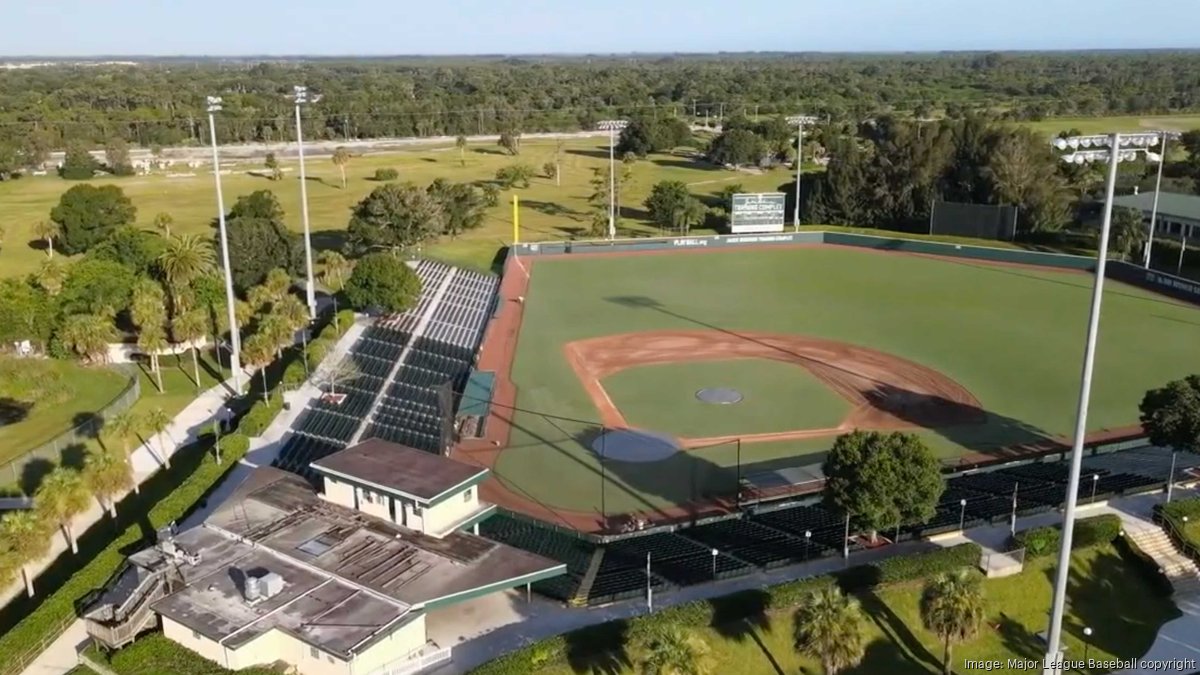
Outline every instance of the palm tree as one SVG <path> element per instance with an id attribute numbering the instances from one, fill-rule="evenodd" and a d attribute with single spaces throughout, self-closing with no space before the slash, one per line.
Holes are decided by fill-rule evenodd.
<path id="1" fill-rule="evenodd" d="M 281 358 L 282 350 L 293 343 L 293 330 L 286 317 L 277 311 L 272 311 L 260 318 L 255 335 L 260 335 L 269 342 L 275 358 Z"/>
<path id="2" fill-rule="evenodd" d="M 704 675 L 711 672 L 711 664 L 708 658 L 708 647 L 704 641 L 677 626 L 662 626 L 637 639 L 634 652 L 639 654 L 638 662 L 639 670 L 644 675 Z"/>
<path id="3" fill-rule="evenodd" d="M 1118 207 L 1113 210 L 1111 226 L 1110 245 L 1113 251 L 1123 259 L 1129 259 L 1134 250 L 1142 250 L 1147 239 L 1147 229 L 1143 221 L 1142 212 L 1138 210 L 1126 207 Z"/>
<path id="4" fill-rule="evenodd" d="M 968 639 L 976 633 L 982 620 L 984 611 L 981 578 L 979 574 L 968 568 L 940 574 L 926 586 L 921 605 L 921 615 L 926 628 L 940 637 L 944 644 L 943 672 L 949 675 L 950 669 L 952 644 Z"/>
<path id="5" fill-rule="evenodd" d="M 164 438 L 168 427 L 172 422 L 172 417 L 159 406 L 147 412 L 144 419 L 147 431 L 153 435 L 159 435 L 160 460 L 166 468 L 170 469 L 170 458 L 169 454 L 166 450 L 166 442 Z"/>
<path id="6" fill-rule="evenodd" d="M 332 163 L 337 166 L 341 173 L 342 189 L 345 189 L 347 184 L 346 180 L 345 169 L 351 158 L 350 152 L 344 146 L 338 146 L 334 151 L 332 155 Z"/>
<path id="7" fill-rule="evenodd" d="M 59 237 L 61 231 L 59 225 L 55 222 L 51 220 L 42 220 L 34 224 L 34 234 L 38 238 L 46 241 L 48 256 L 51 260 L 54 256 L 54 249 L 53 245 L 54 239 Z"/>
<path id="8" fill-rule="evenodd" d="M 337 315 L 338 310 L 337 303 L 338 294 L 342 291 L 353 269 L 353 264 L 337 251 L 321 251 L 318 261 L 322 268 L 320 275 L 321 282 L 331 294 L 334 305 L 334 317 L 335 329 L 340 335 L 340 328 Z"/>
<path id="9" fill-rule="evenodd" d="M 245 364 L 253 368 L 259 368 L 263 383 L 263 389 L 262 393 L 264 402 L 269 402 L 269 390 L 267 384 L 266 366 L 271 362 L 274 346 L 269 336 L 260 331 L 249 337 L 242 345 L 242 358 Z"/>
<path id="10" fill-rule="evenodd" d="M 459 134 L 456 139 L 455 144 L 460 153 L 460 162 L 461 166 L 465 167 L 465 150 L 468 144 L 466 136 Z"/>
<path id="11" fill-rule="evenodd" d="M 34 276 L 35 282 L 51 296 L 57 296 L 62 289 L 65 282 L 66 272 L 63 266 L 52 260 L 46 260 Z"/>
<path id="12" fill-rule="evenodd" d="M 557 187 L 561 187 L 561 163 L 564 146 L 564 141 L 560 139 L 556 143 L 554 160 L 555 168 L 555 178 Z"/>
<path id="13" fill-rule="evenodd" d="M 302 356 L 304 360 L 304 365 L 306 376 L 309 371 L 309 365 L 307 359 L 307 335 L 310 318 L 307 306 L 294 295 L 287 295 L 282 301 L 275 305 L 273 313 L 281 317 L 282 321 L 288 328 L 287 341 L 290 345 L 294 341 L 294 335 L 299 332 L 302 342 Z"/>
<path id="14" fill-rule="evenodd" d="M 86 361 L 96 363 L 106 360 L 109 342 L 117 339 L 116 331 L 111 318 L 100 314 L 77 314 L 68 317 L 59 333 L 59 337 L 64 346 L 82 357 Z"/>
<path id="15" fill-rule="evenodd" d="M 46 475 L 34 496 L 35 507 L 46 522 L 54 523 L 60 527 L 72 552 L 77 554 L 78 550 L 71 523 L 73 518 L 87 509 L 90 498 L 89 490 L 80 471 L 60 465 Z"/>
<path id="16" fill-rule="evenodd" d="M 171 239 L 171 227 L 174 221 L 172 214 L 165 212 L 159 212 L 154 217 L 152 222 L 154 229 L 160 232 L 163 237 Z"/>
<path id="17" fill-rule="evenodd" d="M 268 152 L 265 158 L 264 164 L 266 168 L 270 170 L 270 180 L 274 181 L 278 181 L 282 179 L 282 172 L 277 158 L 274 152 Z"/>
<path id="18" fill-rule="evenodd" d="M 192 309 L 177 317 L 172 326 L 175 338 L 181 342 L 192 343 L 190 349 L 193 361 L 194 381 L 198 391 L 201 387 L 201 383 L 198 364 L 198 355 L 199 349 L 194 342 L 205 336 L 207 329 L 208 319 L 204 311 L 200 309 Z"/>
<path id="19" fill-rule="evenodd" d="M 117 497 L 124 491 L 136 486 L 130 465 L 126 456 L 95 446 L 88 449 L 85 455 L 83 478 L 86 486 L 112 518 L 116 517 L 115 505 Z"/>
<path id="20" fill-rule="evenodd" d="M 34 592 L 32 578 L 28 565 L 40 559 L 46 555 L 50 547 L 47 524 L 35 510 L 24 510 L 22 511 L 11 511 L 0 520 L 0 540 L 6 542 L 16 565 L 20 565 L 28 596 L 33 598 Z"/>
<path id="21" fill-rule="evenodd" d="M 291 286 L 292 280 L 289 274 L 281 268 L 275 268 L 269 271 L 262 284 L 251 288 L 247 294 L 247 300 L 255 312 L 263 311 L 269 305 L 273 305 L 281 301 L 286 297 Z"/>
<path id="22" fill-rule="evenodd" d="M 835 585 L 812 592 L 796 612 L 794 641 L 798 651 L 820 661 L 826 675 L 833 675 L 860 662 L 865 650 L 863 635 L 864 619 L 858 601 L 842 594 Z"/>
<path id="23" fill-rule="evenodd" d="M 127 464 L 131 455 L 129 441 L 130 437 L 136 437 L 140 433 L 144 426 L 143 418 L 131 410 L 127 410 L 116 415 L 105 423 L 104 428 L 121 441 L 124 456 Z M 135 493 L 140 493 L 140 485 L 134 480 L 133 489 Z"/>
<path id="24" fill-rule="evenodd" d="M 167 247 L 158 258 L 159 267 L 168 285 L 172 290 L 178 311 L 179 298 L 183 290 L 189 286 L 197 279 L 211 272 L 215 267 L 215 255 L 211 239 L 195 235 L 185 235 L 170 239 Z"/>
<path id="25" fill-rule="evenodd" d="M 160 364 L 160 352 L 169 346 L 165 332 L 162 325 L 152 325 L 141 327 L 138 338 L 137 344 L 140 349 L 149 356 L 152 372 L 155 377 L 158 390 L 160 394 L 165 392 Z"/>

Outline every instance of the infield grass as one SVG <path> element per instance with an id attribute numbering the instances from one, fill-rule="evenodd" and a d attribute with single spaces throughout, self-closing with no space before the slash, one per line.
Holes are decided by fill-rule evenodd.
<path id="1" fill-rule="evenodd" d="M 663 364 L 630 368 L 603 379 L 602 385 L 630 424 L 635 427 L 655 429 L 681 437 L 695 438 L 740 434 L 787 431 L 795 429 L 836 427 L 850 410 L 849 404 L 801 366 L 765 359 L 738 359 L 734 360 Z M 696 395 L 699 390 L 711 387 L 733 388 L 743 396 L 743 401 L 731 404 L 716 404 L 700 401 Z"/>
<path id="2" fill-rule="evenodd" d="M 562 345 L 574 340 L 633 331 L 706 328 L 803 334 L 871 347 L 934 368 L 963 385 L 980 400 L 989 418 L 986 424 L 921 431 L 937 454 L 946 457 L 1070 434 L 1073 424 L 1092 280 L 1090 275 L 997 266 L 964 260 L 877 253 L 836 246 L 636 256 L 545 259 L 534 264 L 513 371 L 518 397 L 510 448 L 501 453 L 495 470 L 499 478 L 521 493 L 555 507 L 594 512 L 600 508 L 600 470 L 586 444 L 598 429 L 597 412 L 563 356 Z M 1088 427 L 1092 432 L 1137 423 L 1138 404 L 1145 391 L 1200 368 L 1200 310 L 1111 280 L 1106 289 Z M 605 509 L 611 513 L 653 509 L 680 502 L 681 488 L 651 465 L 612 463 L 606 473 Z M 830 442 L 811 439 L 796 443 L 742 444 L 743 476 L 765 468 L 816 463 Z M 695 452 L 675 461 L 699 464 L 686 475 L 714 475 L 713 465 L 734 461 L 726 449 L 710 457 Z M 650 422 L 677 414 L 659 397 L 648 397 L 643 411 L 622 410 L 660 431 Z M 630 296 L 653 301 L 628 303 Z M 682 496 L 704 497 L 687 490 Z"/>

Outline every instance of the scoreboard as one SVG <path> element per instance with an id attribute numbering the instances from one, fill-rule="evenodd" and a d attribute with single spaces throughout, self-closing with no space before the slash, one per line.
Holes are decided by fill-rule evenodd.
<path id="1" fill-rule="evenodd" d="M 783 232 L 785 223 L 785 206 L 786 196 L 782 193 L 750 193 L 733 195 L 730 213 L 730 234 Z"/>

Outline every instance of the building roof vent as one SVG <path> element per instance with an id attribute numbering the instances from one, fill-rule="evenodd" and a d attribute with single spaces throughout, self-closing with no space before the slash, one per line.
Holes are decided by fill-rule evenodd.
<path id="1" fill-rule="evenodd" d="M 279 594 L 284 588 L 284 578 L 276 572 L 261 572 L 257 575 L 248 574 L 245 578 L 244 595 L 247 603 L 254 604 L 267 600 Z"/>

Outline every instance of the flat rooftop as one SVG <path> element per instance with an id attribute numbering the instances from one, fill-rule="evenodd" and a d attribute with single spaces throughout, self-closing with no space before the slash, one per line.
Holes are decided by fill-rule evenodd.
<path id="1" fill-rule="evenodd" d="M 253 472 L 239 488 L 204 523 L 287 558 L 406 605 L 447 604 L 457 597 L 487 587 L 513 586 L 560 573 L 564 567 L 556 561 L 463 532 L 454 532 L 442 538 L 435 538 L 329 502 L 321 498 L 305 480 L 293 474 L 272 468 L 260 468 Z"/>
<path id="2" fill-rule="evenodd" d="M 311 467 L 319 472 L 346 477 L 370 485 L 374 485 L 386 490 L 397 492 L 428 502 L 487 474 L 488 469 L 380 439 L 370 439 L 337 452 L 311 463 Z"/>
<path id="3" fill-rule="evenodd" d="M 176 544 L 191 552 L 201 552 L 201 562 L 195 565 L 180 562 L 175 565 L 185 585 L 182 589 L 153 604 L 154 611 L 235 650 L 276 628 L 346 659 L 356 647 L 370 643 L 382 629 L 398 626 L 416 617 L 404 603 L 363 592 L 330 576 L 292 563 L 268 551 L 230 538 L 210 529 L 200 527 L 183 532 L 176 537 Z M 284 588 L 276 595 L 252 604 L 244 597 L 247 576 L 261 576 L 269 572 L 280 574 Z M 139 563 L 152 563 L 153 553 L 141 552 Z"/>

